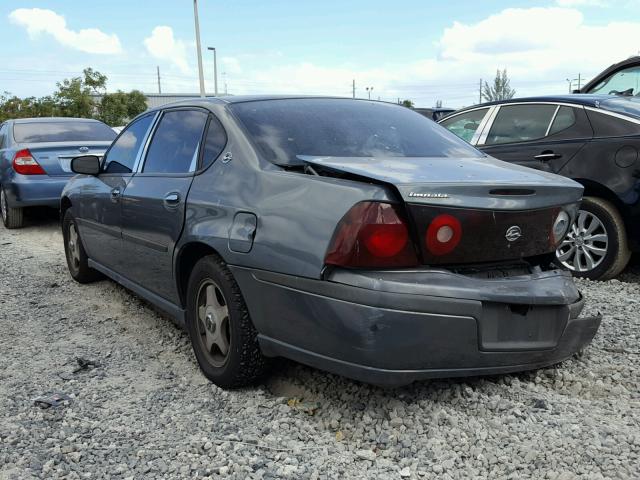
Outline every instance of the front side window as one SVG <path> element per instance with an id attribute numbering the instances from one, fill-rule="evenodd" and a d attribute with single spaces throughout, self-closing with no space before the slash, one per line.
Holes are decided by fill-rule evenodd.
<path id="1" fill-rule="evenodd" d="M 543 105 L 527 104 L 525 105 L 512 105 L 502 106 L 498 112 L 487 137 L 484 145 L 491 145 L 530 141 L 542 138 L 545 136 L 556 109 L 556 105 Z"/>
<path id="2" fill-rule="evenodd" d="M 440 124 L 459 137 L 470 143 L 481 122 L 489 110 L 488 108 L 483 108 L 456 115 L 443 121 Z"/>
<path id="3" fill-rule="evenodd" d="M 123 174 L 132 173 L 138 153 L 147 133 L 153 119 L 155 115 L 147 115 L 131 123 L 122 133 L 112 145 L 107 153 L 103 169 L 107 173 L 121 173 Z"/>
<path id="4" fill-rule="evenodd" d="M 199 149 L 203 132 L 208 116 L 206 112 L 199 110 L 173 110 L 164 113 L 154 134 L 148 149 L 143 170 L 144 173 L 186 173 L 196 171 Z"/>
<path id="5" fill-rule="evenodd" d="M 112 141 L 116 136 L 115 132 L 104 123 L 95 121 L 77 121 L 69 120 L 67 121 L 49 121 L 27 122 L 15 123 L 13 131 L 14 138 L 17 143 L 72 142 L 97 141 Z"/>
<path id="6" fill-rule="evenodd" d="M 588 93 L 599 94 L 620 94 L 632 96 L 640 94 L 640 66 L 634 66 L 619 71 L 608 77 L 591 89 Z"/>
<path id="7" fill-rule="evenodd" d="M 346 99 L 304 98 L 254 101 L 231 104 L 230 108 L 243 124 L 263 158 L 279 165 L 294 165 L 302 163 L 298 156 L 363 157 L 482 157 L 481 153 L 429 119 L 405 107 L 379 102 Z"/>

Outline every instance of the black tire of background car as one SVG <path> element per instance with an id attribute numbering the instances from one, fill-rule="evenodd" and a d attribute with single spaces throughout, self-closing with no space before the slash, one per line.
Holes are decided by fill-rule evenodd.
<path id="1" fill-rule="evenodd" d="M 88 266 L 88 257 L 84 248 L 79 232 L 77 233 L 78 237 L 79 259 L 79 265 L 76 267 L 71 257 L 71 253 L 69 249 L 69 230 L 72 225 L 76 226 L 77 232 L 77 224 L 70 210 L 67 210 L 64 215 L 62 226 L 65 254 L 69 271 L 72 278 L 81 284 L 90 283 L 103 278 L 102 274 Z"/>
<path id="2" fill-rule="evenodd" d="M 603 224 L 609 237 L 608 251 L 600 265 L 590 271 L 580 273 L 574 272 L 575 276 L 597 280 L 607 280 L 616 277 L 626 267 L 631 255 L 628 245 L 626 229 L 621 216 L 617 209 L 610 201 L 601 198 L 588 196 L 583 198 L 580 209 L 585 210 L 596 216 Z"/>
<path id="3" fill-rule="evenodd" d="M 192 270 L 187 289 L 187 309 L 186 324 L 196 358 L 205 376 L 214 383 L 223 388 L 237 388 L 253 384 L 262 378 L 269 368 L 270 360 L 262 355 L 257 338 L 257 332 L 250 318 L 249 313 L 241 292 L 233 276 L 222 259 L 216 255 L 210 255 L 199 260 Z M 207 280 L 211 280 L 219 286 L 227 303 L 229 313 L 230 347 L 227 359 L 223 366 L 215 367 L 208 360 L 200 339 L 197 314 L 197 298 L 200 285 Z"/>
<path id="4" fill-rule="evenodd" d="M 4 203 L 5 207 L 2 215 L 2 219 L 4 226 L 8 229 L 13 229 L 22 228 L 24 220 L 23 212 L 23 208 L 13 208 L 8 205 L 8 201 L 4 189 L 0 188 L 0 202 Z"/>

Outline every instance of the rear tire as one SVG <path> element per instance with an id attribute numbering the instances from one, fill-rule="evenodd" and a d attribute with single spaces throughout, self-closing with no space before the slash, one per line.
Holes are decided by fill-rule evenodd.
<path id="1" fill-rule="evenodd" d="M 187 313 L 186 324 L 196 358 L 204 375 L 215 384 L 223 388 L 236 388 L 256 383 L 264 375 L 268 368 L 268 359 L 262 355 L 257 338 L 257 332 L 250 318 L 248 310 L 238 285 L 224 262 L 217 255 L 210 255 L 197 262 L 191 273 L 187 289 Z"/>
<path id="2" fill-rule="evenodd" d="M 3 188 L 0 187 L 0 210 L 2 219 L 4 226 L 8 229 L 13 229 L 22 228 L 24 223 L 24 216 L 22 208 L 14 208 L 9 206 L 6 194 Z"/>
<path id="3" fill-rule="evenodd" d="M 556 253 L 561 263 L 572 271 L 574 276 L 596 280 L 606 280 L 616 277 L 627 265 L 631 255 L 628 245 L 626 228 L 620 214 L 615 206 L 609 201 L 596 197 L 584 197 L 578 215 L 578 221 L 571 228 L 563 243 Z M 595 263 L 593 268 L 586 268 L 585 262 L 587 252 Z M 567 253 L 571 248 L 574 253 L 569 259 L 562 261 L 562 253 Z M 583 224 L 582 228 L 577 226 L 582 214 Z M 603 240 L 592 240 L 597 237 Z M 603 248 L 607 253 L 602 254 Z M 591 226 L 598 225 L 597 229 Z M 581 237 L 580 232 L 585 233 Z"/>
<path id="4" fill-rule="evenodd" d="M 76 220 L 69 209 L 64 214 L 63 222 L 62 224 L 65 254 L 69 271 L 73 279 L 82 284 L 89 283 L 101 279 L 103 275 L 88 266 L 88 257 L 84 248 L 77 226 Z"/>

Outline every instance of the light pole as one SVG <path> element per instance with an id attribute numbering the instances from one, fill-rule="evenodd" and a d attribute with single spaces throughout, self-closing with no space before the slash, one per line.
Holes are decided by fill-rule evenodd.
<path id="1" fill-rule="evenodd" d="M 573 81 L 568 78 L 565 80 L 568 82 L 569 86 L 569 94 L 573 93 L 572 92 L 572 85 Z"/>
<path id="2" fill-rule="evenodd" d="M 218 96 L 218 88 L 217 69 L 217 65 L 216 48 L 214 47 L 208 47 L 208 50 L 213 51 L 214 63 L 214 92 L 215 96 Z"/>
<path id="3" fill-rule="evenodd" d="M 370 101 L 371 97 L 371 94 L 373 90 L 373 87 L 366 87 L 366 90 L 368 94 L 368 98 Z"/>
<path id="4" fill-rule="evenodd" d="M 203 68 L 202 61 L 202 57 L 200 35 L 197 0 L 194 0 L 194 12 L 195 30 L 197 51 L 198 63 L 199 75 L 200 97 L 205 97 L 205 89 Z"/>

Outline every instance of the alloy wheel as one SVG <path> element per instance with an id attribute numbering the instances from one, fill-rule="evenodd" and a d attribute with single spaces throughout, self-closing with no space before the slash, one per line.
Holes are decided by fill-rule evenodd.
<path id="1" fill-rule="evenodd" d="M 206 355 L 211 364 L 216 367 L 220 367 L 225 364 L 229 355 L 231 341 L 228 304 L 220 287 L 213 280 L 205 280 L 201 285 L 198 291 L 197 302 L 197 319 L 198 331 L 201 344 Z"/>
<path id="2" fill-rule="evenodd" d="M 600 265 L 606 256 L 609 242 L 608 234 L 602 221 L 592 213 L 584 210 L 580 210 L 576 221 L 571 227 L 565 238 L 556 251 L 556 256 L 561 263 L 570 270 L 576 272 L 585 272 L 593 270 Z"/>
<path id="3" fill-rule="evenodd" d="M 70 259 L 75 269 L 78 269 L 80 265 L 80 255 L 79 236 L 75 224 L 71 223 L 69 226 L 68 237 L 67 243 L 69 259 Z"/>

